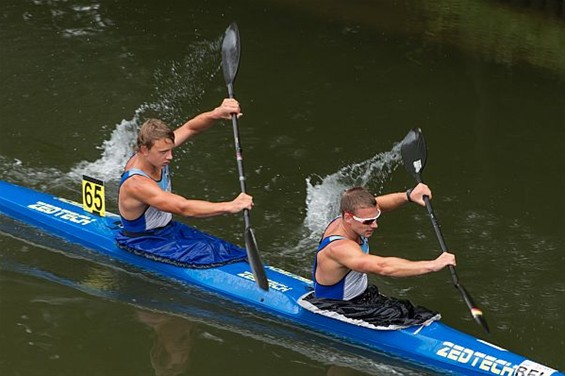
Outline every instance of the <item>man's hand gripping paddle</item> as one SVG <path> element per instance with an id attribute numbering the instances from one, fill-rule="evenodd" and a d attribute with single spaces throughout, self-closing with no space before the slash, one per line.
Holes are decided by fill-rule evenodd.
<path id="1" fill-rule="evenodd" d="M 401 147 L 401 152 L 403 163 L 408 172 L 414 177 L 417 183 L 424 183 L 421 174 L 425 166 L 427 155 L 427 150 L 425 141 L 420 129 L 415 128 L 408 133 L 402 142 Z M 482 326 L 485 331 L 489 334 L 489 328 L 481 310 L 477 306 L 465 288 L 461 284 L 456 273 L 455 267 L 450 265 L 449 269 L 453 283 L 462 296 L 473 317 L 478 324 Z M 430 201 L 428 196 L 424 196 L 424 201 L 442 251 L 447 252 L 448 250 L 446 245 L 438 222 L 436 218 Z"/>
<path id="2" fill-rule="evenodd" d="M 240 55 L 240 40 L 238 28 L 235 22 L 226 29 L 222 44 L 222 58 L 223 72 L 228 92 L 229 98 L 234 98 L 234 90 L 233 85 L 238 70 Z M 244 236 L 247 254 L 248 259 L 257 284 L 264 290 L 268 291 L 269 287 L 263 264 L 260 257 L 254 232 L 251 226 L 249 210 L 245 209 L 243 212 L 244 216 L 245 229 Z M 238 167 L 240 185 L 242 193 L 246 193 L 246 185 L 243 164 L 242 149 L 239 140 L 238 120 L 236 114 L 232 114 L 232 119 L 233 131 L 235 143 L 237 167 Z"/>

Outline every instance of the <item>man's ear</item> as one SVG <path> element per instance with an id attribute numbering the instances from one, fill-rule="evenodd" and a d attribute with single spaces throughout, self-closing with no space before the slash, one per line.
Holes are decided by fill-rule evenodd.
<path id="1" fill-rule="evenodd" d="M 149 148 L 145 145 L 143 145 L 139 147 L 139 151 L 142 155 L 147 156 L 149 152 Z"/>

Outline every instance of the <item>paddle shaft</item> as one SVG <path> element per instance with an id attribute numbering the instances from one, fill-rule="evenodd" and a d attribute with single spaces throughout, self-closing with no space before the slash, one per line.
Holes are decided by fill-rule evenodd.
<path id="1" fill-rule="evenodd" d="M 424 195 L 423 197 L 425 204 L 427 210 L 431 220 L 435 233 L 441 248 L 442 252 L 448 252 L 448 249 L 442 233 L 441 228 L 437 219 L 434 212 L 431 202 L 428 196 Z M 460 285 L 458 277 L 454 266 L 449 264 L 448 268 L 451 276 L 452 281 L 454 285 L 461 293 L 470 310 L 475 307 L 474 306 L 465 289 Z M 423 179 L 419 173 L 415 176 L 418 183 L 423 183 Z"/>
<path id="2" fill-rule="evenodd" d="M 413 128 L 402 141 L 401 151 L 403 162 L 407 170 L 415 179 L 418 184 L 423 183 L 423 181 L 421 173 L 425 165 L 427 157 L 427 153 L 425 141 L 419 128 Z M 482 312 L 476 305 L 470 295 L 460 283 L 454 265 L 448 265 L 449 270 L 453 284 L 460 293 L 476 322 L 483 327 L 488 334 L 490 332 L 487 324 Z M 431 204 L 429 196 L 424 195 L 423 200 L 431 220 L 435 232 L 441 248 L 442 252 L 448 252 L 447 246 L 443 237 L 440 226 L 437 220 Z"/>
<path id="3" fill-rule="evenodd" d="M 443 236 L 440 225 L 436 218 L 431 202 L 428 196 L 423 197 L 425 204 L 426 208 L 431 219 L 432 224 L 442 252 L 449 252 Z M 449 270 L 454 284 L 457 285 L 459 284 L 457 275 L 455 269 L 452 265 L 449 265 Z"/>
<path id="4" fill-rule="evenodd" d="M 239 65 L 240 50 L 239 33 L 236 23 L 232 23 L 227 29 L 222 42 L 222 66 L 229 98 L 234 98 L 234 87 L 233 83 L 237 73 Z M 260 257 L 254 232 L 251 226 L 249 209 L 244 209 L 243 212 L 245 229 L 244 232 L 244 238 L 249 262 L 255 279 L 260 288 L 266 291 L 269 291 L 269 283 L 265 273 L 264 267 Z M 243 164 L 243 151 L 240 142 L 237 114 L 232 114 L 232 121 L 238 171 L 241 192 L 246 194 L 246 188 Z"/>
<path id="5" fill-rule="evenodd" d="M 238 122 L 236 114 L 232 114 L 232 126 L 233 130 L 234 140 L 236 155 L 236 160 L 238 171 L 239 176 L 240 188 L 242 193 L 246 193 L 246 181 L 244 173 L 243 158 L 243 150 L 241 146 L 240 139 Z M 244 209 L 243 213 L 244 215 L 244 221 L 246 229 L 250 227 L 250 214 L 248 209 Z M 234 98 L 234 93 L 233 84 L 229 83 L 227 86 L 229 98 Z"/>
<path id="6" fill-rule="evenodd" d="M 489 331 L 488 325 L 482 316 L 482 313 L 477 313 L 478 308 L 467 291 L 459 282 L 455 267 L 453 265 L 449 265 L 448 267 L 451 277 L 453 285 L 458 289 L 473 317 L 488 333 Z M 425 195 L 423 198 L 437 238 L 441 248 L 442 252 L 447 252 L 448 250 L 438 221 L 436 217 L 429 197 Z M 422 183 L 421 175 L 417 182 Z"/>
<path id="7" fill-rule="evenodd" d="M 443 236 L 440 225 L 436 218 L 431 202 L 428 196 L 424 196 L 424 201 L 429 215 L 431 219 L 434 230 L 442 251 L 443 252 L 449 252 Z M 452 264 L 448 266 L 452 280 L 455 287 L 460 290 L 464 290 L 460 284 L 455 268 Z M 463 295 L 467 303 L 467 293 L 465 292 Z M 473 308 L 471 305 L 469 308 Z"/>

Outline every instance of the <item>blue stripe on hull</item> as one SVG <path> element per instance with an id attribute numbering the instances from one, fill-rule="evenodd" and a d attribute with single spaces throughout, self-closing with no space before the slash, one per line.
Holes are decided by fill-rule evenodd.
<path id="1" fill-rule="evenodd" d="M 110 213 L 105 217 L 97 217 L 83 210 L 81 205 L 64 199 L 0 181 L 0 212 L 98 252 L 143 269 L 220 295 L 233 301 L 284 321 L 348 343 L 387 354 L 435 371 L 469 375 L 565 376 L 561 373 L 458 331 L 439 322 L 435 322 L 426 327 L 416 327 L 394 331 L 378 331 L 349 324 L 309 312 L 298 305 L 297 300 L 311 289 L 311 281 L 271 266 L 265 267 L 271 290 L 267 293 L 256 286 L 249 264 L 242 262 L 211 269 L 188 269 L 152 261 L 119 249 L 114 242 L 114 234 L 119 228 L 119 217 Z"/>

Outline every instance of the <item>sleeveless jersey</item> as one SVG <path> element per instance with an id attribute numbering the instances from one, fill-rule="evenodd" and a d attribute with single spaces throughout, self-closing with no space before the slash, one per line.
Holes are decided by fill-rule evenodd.
<path id="1" fill-rule="evenodd" d="M 129 220 L 120 215 L 124 230 L 131 233 L 142 233 L 146 231 L 166 226 L 172 219 L 172 214 L 167 212 L 162 211 L 150 206 L 137 219 Z M 168 192 L 171 192 L 172 186 L 169 171 L 169 167 L 165 166 L 161 172 L 161 179 L 156 182 L 161 189 Z M 122 174 L 120 183 L 120 187 L 129 177 L 136 175 L 140 175 L 153 180 L 150 176 L 140 169 L 132 168 Z"/>
<path id="2" fill-rule="evenodd" d="M 350 300 L 360 295 L 367 289 L 368 283 L 368 279 L 367 274 L 351 270 L 339 281 L 332 285 L 323 285 L 317 282 L 315 275 L 317 268 L 317 258 L 318 252 L 325 248 L 330 243 L 337 240 L 346 239 L 345 237 L 337 235 L 331 235 L 322 239 L 318 247 L 314 258 L 313 273 L 314 289 L 316 298 L 323 298 L 341 300 Z M 369 253 L 369 249 L 368 238 L 362 237 L 363 242 L 360 246 L 364 253 Z"/>

